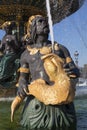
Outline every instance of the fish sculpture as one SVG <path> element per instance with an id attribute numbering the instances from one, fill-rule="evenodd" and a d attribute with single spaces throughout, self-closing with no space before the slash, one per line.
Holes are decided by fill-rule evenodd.
<path id="1" fill-rule="evenodd" d="M 46 105 L 50 105 L 48 104 L 54 105 L 58 105 L 65 104 L 69 103 L 73 101 L 75 96 L 75 87 L 76 83 L 72 80 L 71 79 L 65 72 L 63 68 L 64 62 L 64 60 L 55 54 L 51 53 L 52 54 L 47 54 L 43 56 L 42 57 L 43 62 L 45 70 L 50 79 L 53 83 L 52 85 L 47 84 L 43 79 L 40 79 L 42 78 L 36 80 L 32 82 L 28 86 L 29 93 L 25 93 L 28 95 L 32 95 L 37 98 L 40 102 L 42 102 Z M 14 113 L 16 109 L 19 105 L 24 99 L 24 96 L 23 98 L 16 96 L 11 105 L 11 121 L 13 121 Z M 71 75 L 71 77 L 75 77 L 75 75 Z"/>

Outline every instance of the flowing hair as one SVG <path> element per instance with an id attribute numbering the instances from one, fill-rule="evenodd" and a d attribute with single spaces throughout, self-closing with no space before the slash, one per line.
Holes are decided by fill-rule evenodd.
<path id="1" fill-rule="evenodd" d="M 27 35 L 30 40 L 29 39 L 30 43 L 35 43 L 36 41 L 36 21 L 38 17 L 42 17 L 42 15 L 34 15 L 30 17 L 27 24 Z"/>

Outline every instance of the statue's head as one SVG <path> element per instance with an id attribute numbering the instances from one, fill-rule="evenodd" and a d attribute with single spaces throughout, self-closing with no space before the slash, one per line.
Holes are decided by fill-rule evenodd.
<path id="1" fill-rule="evenodd" d="M 47 18 L 42 16 L 43 15 L 34 15 L 36 16 L 31 16 L 28 21 L 27 28 L 27 34 L 29 34 L 31 38 L 35 41 L 35 40 L 38 34 L 39 35 L 44 35 L 42 36 L 47 35 L 48 37 L 49 31 L 48 19 Z"/>
<path id="2" fill-rule="evenodd" d="M 9 21 L 5 21 L 7 22 L 3 23 L 1 28 L 7 32 L 5 33 L 12 33 L 12 30 L 15 25 L 15 22 Z"/>

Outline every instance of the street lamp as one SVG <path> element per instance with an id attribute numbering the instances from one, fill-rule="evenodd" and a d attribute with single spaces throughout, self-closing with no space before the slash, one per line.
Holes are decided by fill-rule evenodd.
<path id="1" fill-rule="evenodd" d="M 78 58 L 79 54 L 78 51 L 75 51 L 74 55 L 75 59 L 75 62 L 78 67 Z"/>

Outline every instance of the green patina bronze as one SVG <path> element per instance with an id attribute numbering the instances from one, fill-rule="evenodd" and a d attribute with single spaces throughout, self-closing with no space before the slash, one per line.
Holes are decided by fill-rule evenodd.
<path id="1" fill-rule="evenodd" d="M 76 130 L 76 118 L 75 111 L 73 103 L 72 103 L 65 105 L 53 105 L 55 106 L 49 105 L 45 105 L 37 100 L 36 98 L 29 97 L 26 102 L 23 114 L 21 118 L 21 122 L 20 123 L 23 127 L 27 128 L 32 129 L 34 130 L 43 128 L 43 130 L 47 129 L 58 130 Z"/>
<path id="2" fill-rule="evenodd" d="M 12 87 L 14 83 L 14 85 L 15 85 L 17 81 L 17 71 L 19 67 L 19 60 L 20 54 L 10 53 L 11 54 L 7 54 L 2 57 L 0 63 L 0 85 L 2 85 L 4 87 Z"/>

